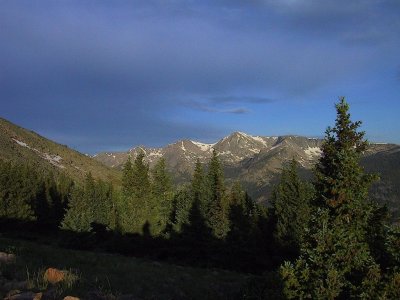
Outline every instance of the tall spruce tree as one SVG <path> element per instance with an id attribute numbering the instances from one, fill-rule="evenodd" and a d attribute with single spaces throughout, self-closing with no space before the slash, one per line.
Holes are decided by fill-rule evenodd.
<path id="1" fill-rule="evenodd" d="M 279 183 L 274 189 L 272 197 L 272 208 L 275 225 L 274 234 L 280 246 L 294 255 L 298 255 L 300 245 L 304 232 L 304 228 L 307 227 L 311 210 L 310 203 L 313 196 L 313 188 L 311 184 L 300 179 L 297 171 L 298 167 L 298 164 L 293 158 L 288 166 L 282 170 L 281 178 Z"/>
<path id="2" fill-rule="evenodd" d="M 112 223 L 113 223 L 112 219 L 113 199 L 113 188 L 112 184 L 105 182 L 101 180 L 97 180 L 95 184 L 95 191 L 93 213 L 93 222 L 100 224 L 106 227 L 112 228 Z"/>
<path id="3" fill-rule="evenodd" d="M 241 186 L 239 182 L 235 182 L 231 188 L 229 196 L 229 219 L 230 229 L 228 235 L 228 240 L 236 244 L 240 243 L 245 244 L 251 236 L 251 232 L 254 226 L 252 218 L 252 207 L 250 206 L 252 201 L 244 191 Z"/>
<path id="4" fill-rule="evenodd" d="M 133 166 L 132 187 L 135 198 L 139 200 L 143 201 L 143 204 L 147 204 L 146 202 L 150 194 L 151 188 L 149 173 L 149 168 L 148 164 L 144 160 L 145 154 L 142 150 L 137 156 L 134 161 Z"/>
<path id="5" fill-rule="evenodd" d="M 166 233 L 172 235 L 176 233 L 180 234 L 182 230 L 183 225 L 188 224 L 189 222 L 190 208 L 191 210 L 193 200 L 192 200 L 190 187 L 186 186 L 182 186 L 184 187 L 179 188 L 175 194 L 173 199 L 172 208 L 169 218 L 168 225 L 166 229 Z"/>
<path id="6" fill-rule="evenodd" d="M 120 231 L 132 233 L 142 233 L 146 222 L 150 223 L 150 229 L 153 229 L 154 222 L 152 214 L 152 206 L 151 183 L 148 164 L 144 161 L 145 155 L 142 150 L 132 163 L 130 157 L 124 166 L 122 180 L 122 196 L 116 201 L 117 207 L 115 216 L 118 216 L 118 226 Z"/>
<path id="7" fill-rule="evenodd" d="M 129 155 L 128 159 L 124 165 L 123 169 L 122 180 L 122 191 L 124 195 L 125 196 L 129 196 L 133 195 L 134 191 L 133 182 L 134 181 L 133 177 L 134 177 L 132 161 L 131 162 L 131 158 Z"/>
<path id="8" fill-rule="evenodd" d="M 204 216 L 205 216 L 207 212 L 206 203 L 206 199 L 208 194 L 206 188 L 206 179 L 203 166 L 199 159 L 197 159 L 192 177 L 191 184 L 191 192 L 193 201 L 197 201 L 199 205 L 200 208 L 199 208 L 203 215 Z"/>
<path id="9" fill-rule="evenodd" d="M 161 158 L 154 166 L 151 171 L 151 191 L 152 197 L 151 202 L 150 213 L 153 220 L 153 233 L 158 234 L 162 232 L 165 228 L 167 224 L 172 208 L 173 192 L 172 180 L 170 175 L 167 170 L 165 158 Z"/>
<path id="10" fill-rule="evenodd" d="M 301 245 L 301 254 L 294 264 L 287 262 L 281 267 L 281 274 L 285 281 L 285 293 L 287 298 L 340 299 L 358 298 L 375 299 L 380 298 L 381 269 L 372 256 L 367 242 L 368 222 L 371 216 L 372 207 L 368 201 L 368 190 L 375 176 L 365 174 L 359 163 L 360 157 L 367 147 L 367 143 L 364 139 L 364 132 L 357 131 L 361 123 L 350 121 L 349 106 L 342 97 L 336 106 L 337 114 L 335 127 L 327 129 L 325 138 L 322 148 L 322 155 L 315 168 L 315 184 L 316 196 L 308 230 Z"/>
<path id="11" fill-rule="evenodd" d="M 209 191 L 206 207 L 206 219 L 210 227 L 213 231 L 213 234 L 218 238 L 224 238 L 229 230 L 229 224 L 227 216 L 227 201 L 225 197 L 225 189 L 223 172 L 222 167 L 220 162 L 216 151 L 214 149 L 212 156 L 210 160 L 208 174 L 207 179 L 207 187 Z"/>
<path id="12" fill-rule="evenodd" d="M 61 225 L 63 229 L 71 230 L 78 232 L 86 232 L 91 231 L 92 227 L 90 226 L 95 219 L 94 210 L 96 203 L 96 194 L 95 181 L 90 173 L 88 173 L 85 178 L 84 185 L 83 187 L 77 186 L 72 191 L 70 200 L 68 204 L 68 209 L 63 220 Z"/>

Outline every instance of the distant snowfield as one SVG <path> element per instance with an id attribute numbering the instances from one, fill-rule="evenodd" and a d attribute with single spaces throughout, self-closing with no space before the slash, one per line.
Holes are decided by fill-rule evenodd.
<path id="1" fill-rule="evenodd" d="M 208 151 L 212 150 L 214 145 L 215 145 L 215 143 L 213 144 L 208 144 L 194 141 L 190 141 L 197 146 L 203 151 Z"/>
<path id="2" fill-rule="evenodd" d="M 53 165 L 59 168 L 64 169 L 65 169 L 65 166 L 60 163 L 62 159 L 62 157 L 58 155 L 48 154 L 50 153 L 44 153 L 30 146 L 24 142 L 21 141 L 14 138 L 11 139 L 17 144 L 21 146 L 29 149 L 35 152 L 42 158 L 48 161 Z"/>
<path id="3" fill-rule="evenodd" d="M 304 150 L 305 154 L 311 159 L 317 156 L 320 156 L 322 153 L 321 149 L 318 147 L 308 147 L 308 148 Z"/>

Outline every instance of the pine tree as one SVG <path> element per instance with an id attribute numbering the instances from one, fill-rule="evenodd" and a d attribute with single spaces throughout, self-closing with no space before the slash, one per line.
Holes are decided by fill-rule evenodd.
<path id="1" fill-rule="evenodd" d="M 109 183 L 104 182 L 101 180 L 97 180 L 95 184 L 95 189 L 93 213 L 93 222 L 103 225 L 103 226 L 111 228 L 111 216 L 113 205 L 113 186 Z"/>
<path id="2" fill-rule="evenodd" d="M 198 201 L 199 205 L 199 209 L 204 217 L 207 213 L 207 205 L 206 200 L 208 196 L 208 192 L 210 192 L 206 190 L 206 184 L 207 184 L 203 166 L 200 161 L 201 160 L 197 159 L 192 177 L 191 184 L 190 189 L 191 187 L 192 200 L 194 201 Z"/>
<path id="3" fill-rule="evenodd" d="M 134 161 L 133 168 L 132 185 L 133 193 L 136 199 L 143 201 L 145 203 L 148 198 L 150 194 L 151 188 L 149 173 L 149 168 L 148 164 L 144 162 L 145 154 L 142 150 L 137 156 Z"/>
<path id="4" fill-rule="evenodd" d="M 67 211 L 61 224 L 61 228 L 64 229 L 79 232 L 87 232 L 91 230 L 91 224 L 93 220 L 93 217 L 91 213 L 90 208 L 82 195 L 84 194 L 84 188 L 76 185 L 71 193 Z"/>
<path id="5" fill-rule="evenodd" d="M 300 179 L 297 171 L 298 167 L 298 163 L 293 159 L 288 166 L 282 170 L 281 178 L 279 183 L 274 189 L 272 197 L 272 208 L 275 224 L 274 234 L 280 246 L 286 250 L 298 256 L 299 247 L 303 237 L 304 229 L 307 227 L 311 210 L 310 203 L 313 196 L 313 187 L 308 183 Z"/>
<path id="6" fill-rule="evenodd" d="M 64 218 L 61 225 L 63 229 L 71 230 L 78 232 L 86 232 L 91 231 L 92 228 L 91 225 L 95 220 L 96 192 L 95 181 L 90 173 L 88 173 L 85 178 L 84 186 L 82 187 L 76 186 L 72 191 L 70 200 L 68 204 L 68 209 Z"/>
<path id="7" fill-rule="evenodd" d="M 229 196 L 229 219 L 230 229 L 228 235 L 228 240 L 236 244 L 239 243 L 245 243 L 250 238 L 252 229 L 254 225 L 252 222 L 252 207 L 248 207 L 250 206 L 252 201 L 248 196 L 243 190 L 239 182 L 235 182 L 231 189 Z"/>
<path id="8" fill-rule="evenodd" d="M 193 201 L 191 196 L 191 192 L 188 186 L 181 187 L 175 194 L 172 205 L 172 209 L 170 215 L 168 224 L 167 233 L 171 234 L 172 233 L 176 233 L 180 234 L 182 230 L 183 224 L 189 224 L 189 216 Z"/>
<path id="9" fill-rule="evenodd" d="M 216 151 L 214 149 L 212 157 L 210 161 L 207 179 L 207 187 L 209 191 L 206 207 L 206 219 L 210 227 L 213 231 L 213 234 L 218 238 L 224 238 L 229 229 L 229 223 L 227 217 L 227 208 L 225 195 L 225 191 L 223 171 Z"/>
<path id="10" fill-rule="evenodd" d="M 134 176 L 133 171 L 133 167 L 130 155 L 127 161 L 124 165 L 123 169 L 122 182 L 122 189 L 124 196 L 129 196 L 133 195 L 134 191 L 133 183 L 134 179 L 133 178 Z"/>
<path id="11" fill-rule="evenodd" d="M 161 233 L 165 228 L 172 209 L 173 190 L 171 177 L 167 170 L 166 165 L 165 159 L 161 158 L 155 165 L 151 172 L 151 189 L 152 197 L 151 201 L 152 205 L 150 214 L 154 218 L 155 222 L 153 225 L 153 230 L 155 234 Z"/>
<path id="12" fill-rule="evenodd" d="M 368 202 L 368 190 L 374 177 L 365 173 L 359 164 L 360 156 L 366 149 L 367 143 L 364 139 L 364 132 L 357 131 L 361 123 L 350 121 L 349 108 L 343 97 L 336 106 L 337 116 L 335 127 L 327 129 L 325 138 L 322 148 L 322 155 L 315 168 L 315 184 L 316 195 L 309 228 L 301 245 L 301 254 L 294 264 L 287 262 L 281 267 L 281 273 L 285 281 L 285 293 L 288 298 L 334 299 L 339 298 L 378 298 L 379 285 L 382 271 L 371 255 L 367 241 L 366 235 L 368 228 L 368 221 L 371 215 L 371 206 Z"/>

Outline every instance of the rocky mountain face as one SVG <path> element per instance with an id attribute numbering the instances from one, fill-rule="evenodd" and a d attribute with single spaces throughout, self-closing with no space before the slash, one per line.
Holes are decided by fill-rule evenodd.
<path id="1" fill-rule="evenodd" d="M 100 153 L 93 156 L 96 160 L 100 161 L 110 167 L 121 169 L 130 155 L 133 159 L 139 152 L 144 152 L 148 163 L 152 166 L 161 157 L 165 158 L 170 169 L 176 173 L 186 173 L 191 174 L 195 163 L 197 159 L 205 163 L 210 159 L 213 150 L 216 150 L 221 160 L 226 167 L 232 167 L 254 158 L 267 155 L 269 153 L 276 153 L 283 149 L 290 148 L 296 157 L 306 168 L 314 158 L 319 156 L 321 140 L 317 139 L 293 136 L 271 137 L 252 136 L 241 132 L 235 132 L 230 135 L 213 144 L 207 144 L 189 140 L 182 140 L 162 148 L 148 148 L 141 146 L 133 148 L 126 152 L 112 152 Z"/>
<path id="2" fill-rule="evenodd" d="M 321 139 L 296 136 L 283 136 L 275 137 L 253 136 L 240 132 L 235 132 L 213 144 L 207 144 L 189 140 L 182 140 L 162 148 L 147 148 L 143 146 L 133 148 L 126 152 L 106 153 L 101 153 L 94 156 L 95 159 L 113 168 L 121 169 L 130 155 L 133 159 L 141 150 L 145 153 L 148 163 L 152 166 L 161 156 L 165 158 L 169 169 L 177 184 L 189 181 L 197 158 L 206 165 L 210 158 L 213 150 L 217 151 L 224 167 L 226 179 L 230 183 L 240 181 L 244 187 L 255 200 L 262 202 L 267 202 L 271 194 L 273 186 L 279 179 L 282 167 L 293 158 L 299 162 L 301 167 L 301 175 L 306 178 L 312 178 L 311 170 L 321 154 L 320 147 L 322 143 Z M 371 195 L 382 203 L 388 203 L 392 207 L 400 207 L 400 164 L 400 146 L 392 144 L 371 144 L 370 149 L 366 152 L 362 162 L 368 171 L 382 174 L 380 182 L 375 185 Z M 400 216 L 399 209 L 395 209 Z"/>

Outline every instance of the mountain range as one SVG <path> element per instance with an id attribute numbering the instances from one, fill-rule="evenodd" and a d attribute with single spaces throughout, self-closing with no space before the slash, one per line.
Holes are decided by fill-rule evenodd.
<path id="1" fill-rule="evenodd" d="M 190 140 L 182 140 L 160 148 L 153 148 L 142 146 L 135 147 L 124 152 L 104 152 L 91 156 L 83 154 L 45 138 L 33 132 L 0 118 L 0 159 L 18 162 L 28 162 L 41 169 L 55 173 L 65 173 L 78 181 L 82 180 L 87 172 L 91 172 L 94 177 L 113 182 L 118 185 L 121 181 L 121 170 L 130 155 L 133 159 L 142 151 L 151 168 L 159 158 L 165 158 L 169 170 L 176 184 L 184 184 L 190 180 L 197 158 L 206 166 L 214 150 L 217 152 L 224 168 L 225 176 L 228 186 L 234 182 L 239 181 L 252 198 L 259 202 L 268 203 L 274 185 L 278 182 L 282 168 L 293 158 L 299 162 L 301 176 L 307 179 L 312 179 L 312 169 L 321 154 L 322 139 L 297 136 L 254 136 L 241 132 L 235 132 L 213 144 L 208 144 Z M 379 173 L 381 180 L 371 188 L 371 197 L 381 203 L 388 205 L 395 217 L 400 217 L 400 145 L 392 144 L 372 143 L 362 158 L 362 164 L 368 172 Z"/>
<path id="2" fill-rule="evenodd" d="M 133 159 L 140 152 L 144 152 L 149 165 L 152 166 L 161 157 L 165 158 L 168 167 L 176 183 L 188 182 L 197 159 L 206 164 L 210 158 L 214 149 L 217 153 L 224 167 L 225 174 L 228 184 L 238 180 L 253 198 L 260 202 L 268 202 L 274 185 L 279 179 L 281 171 L 285 164 L 294 158 L 299 163 L 301 176 L 308 179 L 312 178 L 312 169 L 321 154 L 322 139 L 297 136 L 254 136 L 241 132 L 235 132 L 212 144 L 208 144 L 190 140 L 182 140 L 161 148 L 148 148 L 143 146 L 135 147 L 125 152 L 112 152 L 100 153 L 92 157 L 112 168 L 121 169 L 130 155 Z M 381 179 L 371 188 L 371 197 L 384 204 L 388 205 L 396 216 L 400 216 L 400 145 L 381 143 L 371 143 L 369 149 L 365 152 L 361 162 L 368 172 L 378 173 Z"/>

